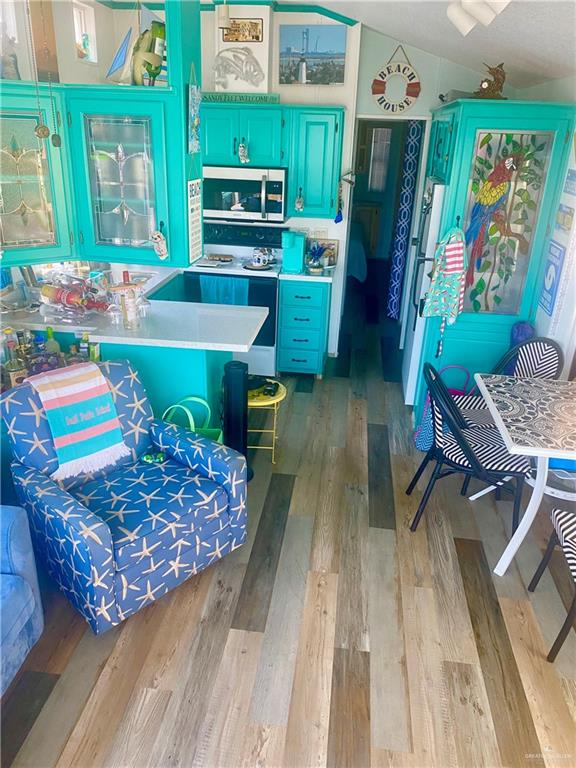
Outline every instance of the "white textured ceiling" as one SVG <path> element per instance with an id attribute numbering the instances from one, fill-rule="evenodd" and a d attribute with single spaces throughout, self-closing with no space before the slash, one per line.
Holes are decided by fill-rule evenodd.
<path id="1" fill-rule="evenodd" d="M 384 34 L 472 69 L 482 71 L 482 61 L 494 64 L 504 61 L 509 84 L 518 89 L 576 74 L 576 0 L 513 0 L 488 28 L 479 23 L 466 37 L 462 37 L 446 16 L 447 1 L 431 0 L 318 0 L 319 5 L 355 19 Z"/>

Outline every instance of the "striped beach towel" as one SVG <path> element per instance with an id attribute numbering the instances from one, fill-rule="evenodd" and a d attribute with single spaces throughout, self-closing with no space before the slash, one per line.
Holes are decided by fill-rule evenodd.
<path id="1" fill-rule="evenodd" d="M 62 479 L 98 470 L 113 464 L 122 457 L 130 456 L 130 451 L 124 442 L 116 409 L 108 383 L 97 366 L 92 363 L 82 363 L 63 369 L 59 369 L 29 377 L 28 381 L 39 395 L 52 435 L 59 466 L 51 476 L 55 479 Z"/>

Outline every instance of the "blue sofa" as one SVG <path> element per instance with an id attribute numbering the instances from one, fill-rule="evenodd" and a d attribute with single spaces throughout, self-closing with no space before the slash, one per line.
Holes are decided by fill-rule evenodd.
<path id="1" fill-rule="evenodd" d="M 180 427 L 153 419 L 151 407 L 140 379 L 127 360 L 99 363 L 113 395 L 124 439 L 132 455 L 108 469 L 56 483 L 50 476 L 59 466 L 47 420 L 36 391 L 26 382 L 4 394 L 1 407 L 14 457 L 11 467 L 17 497 L 28 513 L 37 550 L 57 584 L 97 634 L 106 631 L 241 545 L 246 537 L 246 459 L 239 453 Z M 165 456 L 160 463 L 145 461 L 148 456 L 162 452 Z"/>
<path id="2" fill-rule="evenodd" d="M 42 633 L 44 624 L 42 607 L 30 534 L 26 512 L 20 507 L 1 505 L 0 510 L 0 565 L 1 657 L 1 687 L 0 696 L 4 693 L 30 651 Z"/>

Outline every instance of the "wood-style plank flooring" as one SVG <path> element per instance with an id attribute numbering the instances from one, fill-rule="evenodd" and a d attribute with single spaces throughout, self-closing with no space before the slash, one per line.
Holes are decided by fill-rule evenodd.
<path id="1" fill-rule="evenodd" d="M 105 635 L 96 638 L 53 587 L 45 591 L 46 631 L 3 701 L 2 764 L 33 768 L 114 766 L 121 767 L 343 767 L 495 768 L 499 766 L 576 766 L 576 635 L 572 631 L 554 666 L 544 657 L 561 625 L 572 588 L 566 566 L 557 555 L 533 596 L 525 591 L 550 531 L 545 508 L 505 578 L 491 573 L 510 532 L 511 503 L 487 497 L 473 504 L 460 496 L 458 478 L 442 480 L 415 535 L 407 529 L 423 488 L 407 498 L 403 492 L 420 458 L 412 448 L 410 410 L 403 405 L 398 376 L 382 359 L 394 329 L 385 323 L 364 326 L 352 312 L 343 331 L 343 356 L 330 362 L 326 379 L 286 378 L 289 394 L 281 410 L 278 463 L 272 468 L 269 452 L 255 452 L 255 477 L 249 487 L 249 538 L 245 546 Z"/>

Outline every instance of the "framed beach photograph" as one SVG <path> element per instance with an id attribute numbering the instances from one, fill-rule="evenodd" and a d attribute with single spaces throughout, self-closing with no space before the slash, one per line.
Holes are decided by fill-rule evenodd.
<path id="1" fill-rule="evenodd" d="M 347 28 L 343 24 L 291 25 L 284 24 L 279 26 L 279 43 L 280 47 L 279 64 L 279 84 L 339 85 L 344 84 Z"/>

